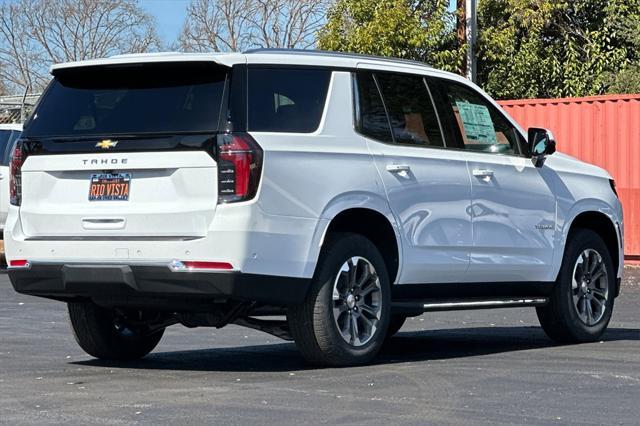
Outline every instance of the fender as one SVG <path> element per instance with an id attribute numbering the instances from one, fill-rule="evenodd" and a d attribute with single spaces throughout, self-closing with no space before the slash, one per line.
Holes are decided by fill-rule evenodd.
<path id="1" fill-rule="evenodd" d="M 618 247 L 622 247 L 623 241 L 621 214 L 613 207 L 602 200 L 593 198 L 588 198 L 576 202 L 571 207 L 564 217 L 559 217 L 556 237 L 558 240 L 558 249 L 554 255 L 553 270 L 553 277 L 556 279 L 561 267 L 564 255 L 564 251 L 570 230 L 576 218 L 581 214 L 590 212 L 603 214 L 610 220 L 612 225 L 616 231 L 616 236 Z M 621 277 L 624 266 L 624 257 L 623 250 L 619 249 L 619 267 L 617 273 L 617 277 Z"/>
<path id="2" fill-rule="evenodd" d="M 397 220 L 390 209 L 387 200 L 380 195 L 372 192 L 356 191 L 341 194 L 333 198 L 325 207 L 317 224 L 307 258 L 311 260 L 307 264 L 307 269 L 304 276 L 312 276 L 314 272 L 329 226 L 334 218 L 344 211 L 355 208 L 372 210 L 383 215 L 391 223 L 396 239 L 396 243 L 398 247 L 399 265 L 399 270 L 397 276 L 400 276 L 402 265 L 402 243 Z"/>

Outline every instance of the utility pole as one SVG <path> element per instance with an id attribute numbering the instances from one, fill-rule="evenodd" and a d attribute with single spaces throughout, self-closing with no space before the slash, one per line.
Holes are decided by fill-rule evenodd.
<path id="1" fill-rule="evenodd" d="M 457 26 L 457 34 L 460 45 L 467 44 L 465 61 L 462 66 L 461 73 L 474 83 L 476 80 L 476 65 L 475 50 L 477 35 L 477 0 L 456 0 L 456 7 L 459 12 Z"/>
<path id="2" fill-rule="evenodd" d="M 466 67 L 467 73 L 467 78 L 473 82 L 476 82 L 476 74 L 477 70 L 476 66 L 476 55 L 475 48 L 476 50 L 477 30 L 477 0 L 466 0 L 466 28 L 467 50 L 467 63 Z"/>
<path id="3" fill-rule="evenodd" d="M 456 9 L 458 14 L 457 19 L 457 33 L 458 43 L 460 47 L 466 44 L 466 32 L 467 34 L 466 25 L 466 6 L 467 0 L 456 0 Z M 467 61 L 465 60 L 462 64 L 460 71 L 460 74 L 466 76 L 467 74 Z"/>

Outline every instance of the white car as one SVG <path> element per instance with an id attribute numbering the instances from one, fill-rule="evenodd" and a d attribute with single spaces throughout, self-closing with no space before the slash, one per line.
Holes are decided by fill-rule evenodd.
<path id="1" fill-rule="evenodd" d="M 609 324 L 623 269 L 623 212 L 608 172 L 556 152 L 552 135 L 544 129 L 530 129 L 527 136 L 483 91 L 463 78 L 410 61 L 312 51 L 262 50 L 233 54 L 163 54 L 129 55 L 53 66 L 53 79 L 28 123 L 12 159 L 11 206 L 4 234 L 11 281 L 16 291 L 66 302 L 76 340 L 89 355 L 106 359 L 134 359 L 146 355 L 157 345 L 166 327 L 178 323 L 189 327 L 240 324 L 294 340 L 307 360 L 322 365 L 350 365 L 371 361 L 387 337 L 397 332 L 406 318 L 429 311 L 534 306 L 545 331 L 555 341 L 580 342 L 598 340 Z"/>
<path id="2" fill-rule="evenodd" d="M 19 137 L 22 130 L 22 124 L 0 124 L 0 230 L 3 229 L 7 217 L 9 205 L 9 169 L 10 159 L 12 152 L 12 147 Z"/>

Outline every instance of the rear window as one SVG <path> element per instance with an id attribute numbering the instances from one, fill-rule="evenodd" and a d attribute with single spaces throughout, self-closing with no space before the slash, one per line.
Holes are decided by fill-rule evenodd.
<path id="1" fill-rule="evenodd" d="M 331 74 L 331 70 L 319 69 L 252 68 L 248 71 L 248 128 L 252 131 L 295 133 L 310 133 L 317 130 L 323 113 Z"/>
<path id="2" fill-rule="evenodd" d="M 385 103 L 395 142 L 399 144 L 406 144 L 414 146 L 443 147 L 444 144 L 437 116 L 423 77 L 410 75 L 379 73 L 376 77 Z"/>
<path id="3" fill-rule="evenodd" d="M 374 79 L 373 74 L 363 72 L 358 74 L 357 81 L 359 115 L 358 117 L 358 130 L 364 135 L 382 141 L 391 143 L 393 140 L 389 120 L 381 96 Z"/>
<path id="4" fill-rule="evenodd" d="M 167 64 L 150 64 L 120 67 L 101 67 L 61 70 L 56 75 L 25 130 L 25 137 L 78 137 L 94 135 L 111 135 L 160 133 L 217 132 L 227 69 L 211 63 L 197 63 Z"/>

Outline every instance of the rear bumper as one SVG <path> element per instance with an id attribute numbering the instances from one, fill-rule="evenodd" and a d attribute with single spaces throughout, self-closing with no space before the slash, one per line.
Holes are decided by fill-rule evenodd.
<path id="1" fill-rule="evenodd" d="M 160 309 L 173 310 L 206 310 L 214 303 L 227 300 L 256 302 L 281 306 L 301 303 L 305 298 L 310 283 L 310 279 L 229 272 L 173 272 L 167 266 L 83 264 L 33 264 L 30 269 L 9 269 L 8 273 L 14 289 L 19 293 L 61 300 L 71 300 L 79 298 L 89 298 L 100 304 L 106 304 L 116 306 L 152 306 Z"/>

